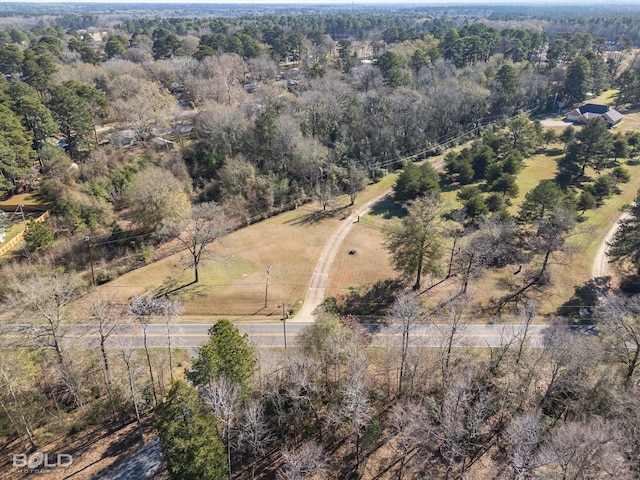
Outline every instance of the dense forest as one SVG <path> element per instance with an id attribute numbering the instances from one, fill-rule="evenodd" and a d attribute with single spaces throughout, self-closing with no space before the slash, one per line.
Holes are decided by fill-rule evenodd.
<path id="1" fill-rule="evenodd" d="M 586 215 L 620 192 L 640 154 L 640 131 L 610 129 L 601 118 L 590 119 L 582 128 L 545 129 L 539 119 L 570 109 L 610 89 L 616 89 L 615 107 L 627 114 L 640 108 L 640 10 L 634 5 L 609 7 L 487 6 L 364 8 L 312 7 L 152 6 L 145 12 L 135 5 L 83 5 L 81 14 L 69 14 L 63 7 L 4 3 L 0 11 L 0 194 L 6 198 L 32 192 L 51 216 L 44 222 L 29 221 L 21 248 L 1 258 L 0 307 L 0 445 L 36 451 L 48 439 L 136 422 L 140 439 L 158 434 L 170 478 L 511 478 L 637 478 L 640 467 L 640 424 L 637 368 L 640 363 L 638 201 L 610 243 L 610 258 L 627 268 L 621 291 L 600 278 L 587 283 L 551 318 L 541 346 L 528 342 L 541 299 L 553 286 L 553 265 L 569 251 L 570 238 L 582 227 Z M 329 299 L 319 320 L 298 335 L 296 348 L 283 351 L 256 348 L 227 320 L 217 322 L 194 358 L 170 345 L 182 309 L 181 299 L 141 294 L 124 306 L 96 293 L 96 286 L 178 249 L 187 251 L 197 284 L 200 264 L 208 246 L 231 231 L 305 204 L 329 211 L 340 194 L 351 199 L 395 171 L 393 199 L 402 215 L 386 232 L 388 254 L 399 276 L 383 301 L 372 306 L 361 299 Z M 505 329 L 500 348 L 457 348 L 464 326 L 475 321 L 500 323 L 503 313 L 519 320 L 518 330 Z M 555 173 L 528 191 L 515 213 L 510 203 L 520 194 L 516 178 L 534 154 L 560 149 Z M 374 347 L 360 316 L 401 327 L 402 334 Z M 440 325 L 438 348 L 413 348 L 415 324 Z M 471 283 L 502 274 L 499 293 L 482 302 L 469 293 Z M 147 349 L 147 325 L 166 324 L 168 349 Z M 85 324 L 97 341 L 95 349 L 83 349 L 71 340 L 73 324 Z M 115 339 L 134 325 L 145 340 L 142 350 Z M 430 303 L 426 298 L 445 281 L 454 295 Z M 452 210 L 441 194 L 454 191 L 459 207 Z M 425 160 L 442 155 L 441 172 Z M 7 214 L 0 216 L 0 229 L 11 229 Z M 3 458 L 0 464 L 11 475 L 11 461 Z M 94 273 L 94 261 L 110 266 Z"/>

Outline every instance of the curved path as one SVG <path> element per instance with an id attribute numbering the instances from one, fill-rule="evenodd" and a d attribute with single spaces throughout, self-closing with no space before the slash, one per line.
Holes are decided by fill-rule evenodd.
<path id="1" fill-rule="evenodd" d="M 375 203 L 379 201 L 389 194 L 387 190 L 385 193 L 367 202 L 354 211 L 351 215 L 342 221 L 342 222 L 329 239 L 324 248 L 319 258 L 311 278 L 309 288 L 303 304 L 301 308 L 289 322 L 304 322 L 306 323 L 315 321 L 315 312 L 317 308 L 323 304 L 329 276 L 334 261 L 342 243 L 355 224 L 358 223 L 359 218 L 365 215 Z"/>
<path id="2" fill-rule="evenodd" d="M 608 271 L 608 261 L 606 253 L 608 245 L 618 229 L 621 221 L 622 221 L 630 217 L 628 213 L 622 213 L 611 226 L 602 241 L 594 258 L 592 269 L 592 278 L 603 277 L 607 275 Z"/>
<path id="3" fill-rule="evenodd" d="M 323 304 L 329 276 L 332 266 L 341 245 L 355 223 L 370 210 L 373 205 L 392 193 L 392 188 L 382 194 L 367 202 L 357 209 L 347 218 L 343 222 L 332 235 L 325 246 L 313 272 L 308 291 L 303 304 L 301 308 L 289 322 L 311 322 L 315 321 L 315 312 L 319 306 Z M 444 165 L 443 158 L 430 162 L 433 168 L 438 169 Z"/>

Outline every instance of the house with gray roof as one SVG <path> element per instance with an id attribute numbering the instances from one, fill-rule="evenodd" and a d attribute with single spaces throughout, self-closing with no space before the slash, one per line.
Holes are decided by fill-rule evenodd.
<path id="1" fill-rule="evenodd" d="M 623 115 L 614 109 L 606 105 L 589 103 L 581 106 L 569 112 L 566 117 L 568 121 L 580 124 L 586 123 L 593 118 L 602 117 L 608 125 L 609 127 L 613 127 L 622 121 Z"/>

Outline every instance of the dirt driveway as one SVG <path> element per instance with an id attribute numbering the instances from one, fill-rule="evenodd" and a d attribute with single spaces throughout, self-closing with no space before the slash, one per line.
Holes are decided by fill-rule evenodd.
<path id="1" fill-rule="evenodd" d="M 562 119 L 558 117 L 554 117 L 550 118 L 544 119 L 541 122 L 542 126 L 548 128 L 555 127 L 559 127 L 564 128 L 568 126 L 573 126 L 575 127 L 572 122 Z"/>

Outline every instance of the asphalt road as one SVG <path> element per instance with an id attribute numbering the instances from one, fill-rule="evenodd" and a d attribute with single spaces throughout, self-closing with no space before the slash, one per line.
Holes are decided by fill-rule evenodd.
<path id="1" fill-rule="evenodd" d="M 498 347 L 525 333 L 522 325 L 493 325 L 463 325 L 456 334 L 453 343 L 454 347 Z M 285 331 L 287 346 L 294 346 L 297 334 L 311 323 L 294 322 L 243 324 L 236 325 L 240 331 L 249 335 L 250 341 L 254 346 L 262 348 L 283 348 L 285 344 Z M 173 324 L 171 328 L 171 347 L 195 349 L 207 340 L 210 324 Z M 445 324 L 412 325 L 410 336 L 412 347 L 435 348 L 442 346 L 450 333 L 450 326 Z M 372 346 L 393 345 L 401 340 L 402 330 L 399 324 L 381 325 L 365 325 L 372 336 Z M 124 345 L 135 347 L 143 347 L 143 338 L 141 328 L 137 325 L 125 325 L 120 328 L 118 332 L 108 339 L 107 345 L 112 348 Z M 79 326 L 65 336 L 66 340 L 91 348 L 98 347 L 98 338 L 91 326 Z M 147 343 L 150 348 L 166 348 L 168 344 L 166 324 L 150 324 L 147 328 Z M 531 325 L 527 334 L 528 342 L 535 347 L 542 345 L 544 325 Z"/>

